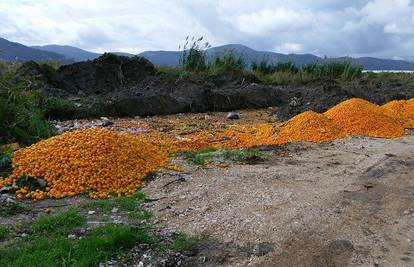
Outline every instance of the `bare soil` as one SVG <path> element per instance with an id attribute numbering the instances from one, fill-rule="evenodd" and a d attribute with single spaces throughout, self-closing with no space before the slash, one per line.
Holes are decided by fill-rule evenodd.
<path id="1" fill-rule="evenodd" d="M 262 164 L 248 165 L 231 164 L 225 168 L 212 165 L 203 167 L 191 165 L 179 159 L 176 163 L 185 166 L 185 173 L 164 172 L 159 174 L 143 188 L 150 199 L 161 199 L 147 205 L 159 219 L 159 226 L 192 234 L 199 233 L 207 238 L 198 246 L 197 256 L 188 259 L 184 266 L 414 266 L 414 135 L 398 139 L 350 138 L 323 145 L 296 144 L 283 147 L 263 148 L 268 158 Z"/>

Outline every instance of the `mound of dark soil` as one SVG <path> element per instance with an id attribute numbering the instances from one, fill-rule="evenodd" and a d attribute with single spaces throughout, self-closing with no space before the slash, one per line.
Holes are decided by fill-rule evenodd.
<path id="1" fill-rule="evenodd" d="M 111 54 L 105 54 L 97 59 L 63 66 L 56 70 L 50 67 L 32 62 L 25 63 L 18 71 L 16 77 L 32 78 L 43 83 L 43 89 L 46 94 L 64 96 L 70 99 L 77 99 L 79 108 L 78 117 L 106 116 L 139 116 L 169 114 L 187 112 L 225 111 L 247 108 L 262 108 L 272 106 L 280 107 L 275 114 L 283 120 L 288 119 L 304 111 L 311 110 L 318 112 L 322 112 L 347 99 L 357 97 L 379 104 L 396 99 L 406 99 L 414 97 L 414 83 L 400 80 L 395 81 L 389 80 L 379 82 L 368 78 L 346 82 L 319 80 L 301 84 L 295 84 L 284 86 L 276 86 L 262 83 L 252 74 L 228 73 L 196 78 L 192 77 L 184 78 L 158 73 L 156 68 L 146 59 L 139 57 L 130 58 Z"/>

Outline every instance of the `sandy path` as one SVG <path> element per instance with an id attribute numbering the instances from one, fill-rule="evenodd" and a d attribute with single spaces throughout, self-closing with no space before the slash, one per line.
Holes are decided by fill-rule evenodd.
<path id="1" fill-rule="evenodd" d="M 227 168 L 203 168 L 186 165 L 186 173 L 180 174 L 186 180 L 165 186 L 169 182 L 178 179 L 177 174 L 161 174 L 143 189 L 150 198 L 168 197 L 149 205 L 159 219 L 160 224 L 170 229 L 180 230 L 190 233 L 204 233 L 209 237 L 200 246 L 200 260 L 186 262 L 187 266 L 414 266 L 414 136 L 394 140 L 362 138 L 353 138 L 322 145 L 291 145 L 284 149 L 269 150 L 269 159 L 260 165 L 232 165 Z"/>

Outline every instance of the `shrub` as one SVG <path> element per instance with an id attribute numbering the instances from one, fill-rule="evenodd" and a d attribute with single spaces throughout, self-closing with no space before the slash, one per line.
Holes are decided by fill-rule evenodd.
<path id="1" fill-rule="evenodd" d="M 183 70 L 190 71 L 203 71 L 208 69 L 208 62 L 205 50 L 206 49 L 210 48 L 210 44 L 208 42 L 202 43 L 203 37 L 196 39 L 192 36 L 191 41 L 189 36 L 187 36 L 186 41 L 182 48 L 183 49 L 180 58 L 179 63 Z M 181 46 L 178 48 L 181 49 Z"/>
<path id="2" fill-rule="evenodd" d="M 290 62 L 286 62 L 270 63 L 265 59 L 264 59 L 259 63 L 253 62 L 252 65 L 252 70 L 259 73 L 267 75 L 268 74 L 272 74 L 276 72 L 297 73 L 299 72 L 299 68 L 296 67 L 294 63 Z"/>
<path id="3" fill-rule="evenodd" d="M 350 62 L 344 61 L 329 61 L 324 63 L 315 63 L 304 65 L 302 68 L 302 72 L 309 74 L 315 78 L 322 79 L 336 79 L 340 78 L 349 79 L 353 79 L 362 75 L 362 67 L 355 65 Z"/>
<path id="4" fill-rule="evenodd" d="M 231 51 L 224 54 L 215 56 L 210 65 L 210 72 L 213 74 L 228 72 L 241 72 L 245 70 L 247 65 L 243 57 L 241 56 L 236 56 L 234 52 L 232 51 Z"/>

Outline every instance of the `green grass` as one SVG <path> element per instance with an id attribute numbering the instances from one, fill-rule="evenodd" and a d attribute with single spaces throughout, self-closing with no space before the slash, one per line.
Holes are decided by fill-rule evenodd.
<path id="1" fill-rule="evenodd" d="M 51 216 L 45 216 L 39 219 L 32 226 L 32 233 L 25 239 L 17 241 L 6 247 L 0 248 L 0 266 L 95 266 L 114 255 L 118 255 L 141 243 L 151 245 L 155 243 L 148 233 L 147 228 L 135 228 L 128 226 L 110 224 L 96 228 L 86 234 L 83 239 L 70 239 L 66 236 L 71 233 L 78 227 L 83 226 L 85 222 L 85 218 L 77 213 L 73 208 L 63 213 Z"/>
<path id="2" fill-rule="evenodd" d="M 56 235 L 68 235 L 75 228 L 80 226 L 84 224 L 85 218 L 80 215 L 74 209 L 70 209 L 63 213 L 57 215 L 41 217 L 39 220 L 32 225 L 32 229 L 35 234 L 42 235 L 47 235 L 51 234 Z"/>
<path id="3" fill-rule="evenodd" d="M 190 236 L 184 233 L 177 233 L 173 235 L 173 239 L 170 245 L 170 247 L 173 251 L 182 252 L 189 251 L 196 247 L 203 238 L 204 237 L 198 236 Z"/>
<path id="4" fill-rule="evenodd" d="M 214 157 L 214 153 L 218 150 L 214 148 L 209 148 L 209 149 L 190 151 L 180 152 L 179 155 L 183 156 L 186 160 L 196 165 L 204 165 L 208 163 L 209 162 L 211 162 Z"/>
<path id="5" fill-rule="evenodd" d="M 12 150 L 10 149 L 4 148 L 0 148 L 0 177 L 6 177 L 10 175 L 12 168 L 11 163 L 12 165 Z"/>
<path id="6" fill-rule="evenodd" d="M 16 203 L 9 203 L 5 204 L 2 204 L 0 207 L 0 216 L 3 217 L 11 216 L 22 212 L 25 210 L 20 204 Z"/>
<path id="7" fill-rule="evenodd" d="M 266 157 L 265 157 L 264 153 L 256 149 L 242 149 L 240 150 L 228 150 L 224 152 L 223 157 L 228 160 L 239 162 L 244 162 L 261 161 L 265 160 Z"/>
<path id="8" fill-rule="evenodd" d="M 191 250 L 202 239 L 180 233 L 173 234 L 171 239 L 165 240 L 158 236 L 151 230 L 154 226 L 145 220 L 151 215 L 142 205 L 146 199 L 144 194 L 139 191 L 131 197 L 125 197 L 114 199 L 94 201 L 92 200 L 81 208 L 101 208 L 108 211 L 115 206 L 133 215 L 132 219 L 136 221 L 132 225 L 121 225 L 107 224 L 88 231 L 80 238 L 70 239 L 68 235 L 75 233 L 77 228 L 85 228 L 86 219 L 73 208 L 55 215 L 45 215 L 37 219 L 28 229 L 29 235 L 25 238 L 9 240 L 6 246 L 0 247 L 0 266 L 10 267 L 53 266 L 96 266 L 114 256 L 120 256 L 136 246 L 140 245 L 150 248 L 157 253 L 163 253 L 169 250 L 183 252 Z M 5 226 L 0 225 L 0 240 L 7 238 L 9 230 Z"/>
<path id="9" fill-rule="evenodd" d="M 9 231 L 7 227 L 3 225 L 0 225 L 0 240 L 4 239 L 7 235 L 8 235 Z"/>
<path id="10" fill-rule="evenodd" d="M 114 255 L 118 255 L 132 248 L 137 244 L 142 243 L 148 244 L 152 242 L 151 239 L 145 230 L 137 229 L 127 226 L 121 226 L 108 224 L 93 230 L 82 239 L 71 240 L 61 235 L 54 233 L 50 233 L 32 236 L 28 242 L 18 242 L 6 248 L 0 248 L 0 266 L 83 266 L 96 266 L 101 262 L 107 260 Z"/>
<path id="11" fill-rule="evenodd" d="M 139 221 L 144 221 L 148 220 L 152 218 L 152 214 L 147 210 L 143 206 L 146 199 L 145 194 L 141 191 L 138 190 L 135 194 L 129 197 L 111 198 L 110 199 L 96 200 L 91 201 L 83 205 L 82 208 L 87 209 L 97 210 L 104 213 L 109 213 L 114 207 L 118 207 L 122 211 L 128 212 L 128 216 L 132 219 Z"/>

